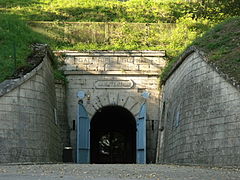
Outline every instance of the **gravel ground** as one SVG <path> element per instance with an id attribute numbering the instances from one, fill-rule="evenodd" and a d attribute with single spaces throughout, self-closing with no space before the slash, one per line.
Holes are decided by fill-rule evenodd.
<path id="1" fill-rule="evenodd" d="M 58 180 L 56 179 L 65 180 L 240 180 L 240 170 L 238 169 L 205 168 L 203 168 L 196 166 L 187 166 L 165 165 L 150 164 L 146 165 L 128 164 L 95 164 L 91 165 L 73 164 L 49 164 L 45 165 L 0 165 L 0 180 Z"/>

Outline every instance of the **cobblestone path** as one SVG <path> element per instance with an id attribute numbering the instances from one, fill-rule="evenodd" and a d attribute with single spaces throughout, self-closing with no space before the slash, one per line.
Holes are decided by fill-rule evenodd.
<path id="1" fill-rule="evenodd" d="M 71 164 L 48 164 L 46 165 L 0 165 L 0 180 L 240 180 L 240 170 L 238 169 L 205 168 L 203 168 L 196 166 L 187 166 L 165 165 L 156 165 L 158 164 L 150 165 L 151 164 L 146 165 L 114 164 L 116 165 L 106 164 L 102 165 L 98 164 L 91 165 Z"/>

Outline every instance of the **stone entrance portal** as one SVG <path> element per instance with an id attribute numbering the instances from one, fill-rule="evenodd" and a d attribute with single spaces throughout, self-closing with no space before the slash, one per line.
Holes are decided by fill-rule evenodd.
<path id="1" fill-rule="evenodd" d="M 154 162 L 155 158 L 157 142 L 159 115 L 160 94 L 159 87 L 159 76 L 161 69 L 165 66 L 164 51 L 95 51 L 81 52 L 65 51 L 57 53 L 65 63 L 62 67 L 68 81 L 66 89 L 67 109 L 68 122 L 71 129 L 70 138 L 70 142 L 73 149 L 73 158 L 75 162 L 84 163 L 137 163 Z M 107 145 L 100 147 L 105 141 L 111 145 Z M 115 138 L 117 143 L 115 150 L 114 148 Z M 151 96 L 142 97 L 146 94 Z M 77 93 L 81 92 L 79 97 Z M 147 130 L 143 130 L 145 126 Z"/>
<path id="2" fill-rule="evenodd" d="M 119 106 L 107 106 L 100 109 L 93 117 L 91 121 L 90 128 L 90 153 L 91 151 L 90 160 L 91 163 L 136 163 L 136 122 L 134 116 L 126 109 Z"/>

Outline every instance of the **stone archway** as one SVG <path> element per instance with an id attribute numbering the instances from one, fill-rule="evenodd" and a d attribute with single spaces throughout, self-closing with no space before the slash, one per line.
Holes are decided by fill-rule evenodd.
<path id="1" fill-rule="evenodd" d="M 62 68 L 66 76 L 68 83 L 66 88 L 67 106 L 67 116 L 70 127 L 70 142 L 73 149 L 73 159 L 79 163 L 90 163 L 90 132 L 88 128 L 90 128 L 90 121 L 99 110 L 107 106 L 119 106 L 129 111 L 138 123 L 136 123 L 140 129 L 146 126 L 146 131 L 137 131 L 136 136 L 138 141 L 136 151 L 136 163 L 144 163 L 147 155 L 147 162 L 154 162 L 156 149 L 159 117 L 159 104 L 160 100 L 159 81 L 158 77 L 161 69 L 165 64 L 164 55 L 165 51 L 96 51 L 82 52 L 64 51 L 64 64 Z M 151 94 L 149 98 L 145 100 L 142 96 L 143 91 Z M 77 96 L 79 91 L 82 91 L 85 96 L 81 96 L 81 104 L 79 104 L 79 97 Z M 142 123 L 143 119 L 146 124 Z M 75 128 L 75 121 L 77 129 Z"/>
<path id="2" fill-rule="evenodd" d="M 126 109 L 120 106 L 105 106 L 97 111 L 93 117 L 91 121 L 90 128 L 90 163 L 136 163 L 136 122 L 134 116 Z"/>

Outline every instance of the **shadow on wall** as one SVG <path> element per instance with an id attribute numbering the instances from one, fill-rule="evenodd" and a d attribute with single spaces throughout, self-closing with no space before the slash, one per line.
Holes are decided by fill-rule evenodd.
<path id="1" fill-rule="evenodd" d="M 56 162 L 61 161 L 61 157 L 62 151 L 60 135 L 60 129 L 57 124 L 56 109 L 56 98 L 52 68 L 52 59 L 47 52 L 41 63 L 32 71 L 20 78 L 11 80 L 7 80 L 0 84 L 5 86 L 8 90 L 1 94 L 0 101 L 0 124 L 1 128 L 0 133 L 1 140 L 0 143 L 1 147 L 0 158 L 0 163 L 11 163 L 34 162 Z"/>

